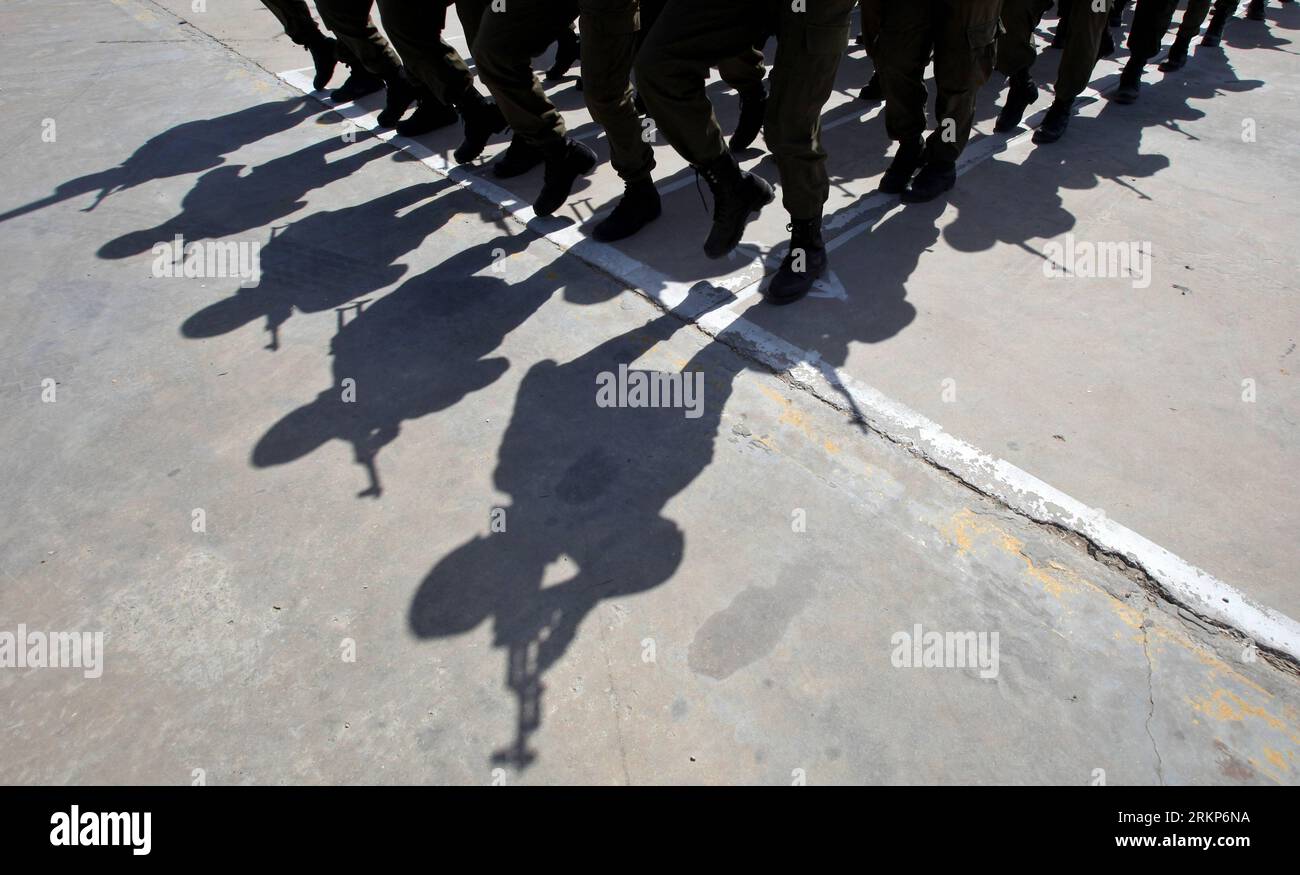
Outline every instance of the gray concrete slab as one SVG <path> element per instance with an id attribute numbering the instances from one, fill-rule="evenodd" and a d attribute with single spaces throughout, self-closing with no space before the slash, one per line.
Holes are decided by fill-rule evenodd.
<path id="1" fill-rule="evenodd" d="M 859 782 L 1296 783 L 1300 693 L 1295 676 L 1230 634 L 1210 629 L 1070 540 L 969 489 L 732 348 L 684 321 L 510 220 L 497 208 L 365 134 L 346 143 L 342 118 L 294 94 L 219 32 L 219 42 L 143 0 L 108 3 L 9 4 L 2 15 L 16 50 L 0 61 L 8 81 L 32 53 L 59 60 L 7 98 L 11 161 L 0 219 L 9 307 L 0 334 L 0 439 L 9 450 L 0 490 L 0 628 L 104 631 L 103 676 L 70 669 L 0 669 L 5 735 L 0 782 L 187 782 L 202 768 L 209 783 L 345 782 L 846 783 Z M 153 245 L 183 237 L 261 244 L 262 282 L 154 277 Z M 598 407 L 596 380 L 620 367 L 703 374 L 703 411 Z M 997 638 L 997 666 L 904 667 L 918 623 L 922 631 Z M 926 230 L 917 211 L 878 218 L 902 265 Z M 721 274 L 692 290 L 700 309 L 728 304 Z M 268 58 L 293 62 L 293 48 L 267 40 Z M 814 306 L 781 327 L 798 340 Z M 858 339 L 860 324 L 841 313 L 832 326 Z M 985 391 L 957 372 L 958 397 Z M 57 141 L 41 142 L 43 119 L 57 119 Z M 981 343 L 997 344 L 999 327 L 988 318 Z M 957 214 L 927 245 L 944 247 Z"/>

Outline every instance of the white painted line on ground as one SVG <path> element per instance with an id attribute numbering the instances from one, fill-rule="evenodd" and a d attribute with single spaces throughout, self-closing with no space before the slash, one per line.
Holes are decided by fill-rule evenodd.
<path id="1" fill-rule="evenodd" d="M 1133 531 L 1021 469 L 945 432 L 938 424 L 824 361 L 816 351 L 801 349 L 739 315 L 732 300 L 722 307 L 690 295 L 697 283 L 676 281 L 613 247 L 585 236 L 577 223 L 554 228 L 555 219 L 538 220 L 530 207 L 501 187 L 415 142 L 382 130 L 377 135 L 409 153 L 440 174 L 497 205 L 555 245 L 620 280 L 708 333 L 787 377 L 795 385 L 842 410 L 856 413 L 869 427 L 1030 518 L 1078 532 L 1104 550 L 1123 556 L 1143 569 L 1174 600 L 1211 619 L 1238 630 L 1259 645 L 1300 661 L 1300 622 L 1258 602 Z M 972 144 L 973 153 L 959 165 L 959 173 L 1029 137 L 1027 129 L 1010 138 L 987 136 Z M 375 129 L 375 114 L 354 105 L 326 106 L 363 128 Z M 291 87 L 314 96 L 309 69 L 278 74 Z M 848 211 L 854 219 L 864 218 L 883 205 L 869 196 Z M 761 278 L 732 291 L 741 299 L 752 298 L 760 286 Z M 836 237 L 836 243 L 869 229 L 873 223 L 865 220 Z"/>

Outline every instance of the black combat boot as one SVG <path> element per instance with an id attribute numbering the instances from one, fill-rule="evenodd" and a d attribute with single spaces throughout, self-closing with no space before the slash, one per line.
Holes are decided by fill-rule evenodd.
<path id="1" fill-rule="evenodd" d="M 377 125 L 382 128 L 390 128 L 396 126 L 412 103 L 420 96 L 415 87 L 406 79 L 405 75 L 398 75 L 387 83 L 386 107 L 377 116 Z"/>
<path id="2" fill-rule="evenodd" d="M 753 143 L 762 128 L 767 105 L 767 93 L 761 84 L 755 93 L 741 96 L 740 113 L 737 125 L 729 144 L 730 151 L 743 152 Z"/>
<path id="3" fill-rule="evenodd" d="M 806 295 L 827 270 L 828 260 L 822 233 L 822 217 L 804 220 L 792 220 L 786 229 L 791 233 L 790 248 L 779 269 L 764 293 L 767 300 L 775 304 L 787 304 L 798 300 Z"/>
<path id="4" fill-rule="evenodd" d="M 1157 68 L 1162 72 L 1172 72 L 1182 69 L 1188 61 L 1189 43 L 1180 38 L 1176 38 L 1169 50 L 1165 59 Z"/>
<path id="5" fill-rule="evenodd" d="M 704 253 L 711 258 L 720 258 L 730 253 L 738 245 L 748 221 L 775 198 L 775 192 L 768 182 L 755 174 L 743 172 L 730 152 L 726 152 L 708 164 L 696 168 L 708 184 L 714 197 L 712 226 L 704 244 Z"/>
<path id="6" fill-rule="evenodd" d="M 908 188 L 902 194 L 902 201 L 909 203 L 922 203 L 931 201 L 953 188 L 957 178 L 955 161 L 930 161 L 926 162 Z"/>
<path id="7" fill-rule="evenodd" d="M 545 78 L 549 81 L 557 80 L 565 76 L 573 65 L 580 57 L 580 39 L 577 33 L 570 28 L 565 27 L 559 36 L 556 54 L 553 64 L 545 73 Z"/>
<path id="8" fill-rule="evenodd" d="M 1045 116 L 1043 121 L 1032 137 L 1035 144 L 1049 144 L 1058 141 L 1065 133 L 1070 120 L 1073 101 L 1058 100 L 1053 102 Z"/>
<path id="9" fill-rule="evenodd" d="M 385 84 L 383 79 L 358 65 L 352 68 L 347 79 L 341 87 L 331 92 L 330 97 L 333 102 L 340 103 L 345 103 L 354 101 L 383 89 Z"/>
<path id="10" fill-rule="evenodd" d="M 870 102 L 878 102 L 884 99 L 883 89 L 880 83 L 879 73 L 874 71 L 872 76 L 866 85 L 858 92 L 858 99 Z"/>
<path id="11" fill-rule="evenodd" d="M 1007 98 L 1003 108 L 997 118 L 994 129 L 997 133 L 1013 130 L 1019 126 L 1028 107 L 1038 100 L 1039 91 L 1027 68 L 1014 74 L 1010 77 Z"/>
<path id="12" fill-rule="evenodd" d="M 575 140 L 565 139 L 547 148 L 545 152 L 545 169 L 543 185 L 534 202 L 534 213 L 539 216 L 550 216 L 563 206 L 579 177 L 589 172 L 597 164 L 597 156 L 590 148 Z"/>
<path id="13" fill-rule="evenodd" d="M 613 242 L 632 236 L 647 224 L 661 215 L 661 202 L 660 197 L 652 181 L 649 178 L 626 184 L 624 194 L 612 212 L 593 228 L 593 236 L 596 240 L 604 242 Z"/>
<path id="14" fill-rule="evenodd" d="M 1218 47 L 1221 43 L 1222 35 L 1229 15 L 1216 9 L 1212 14 L 1206 31 L 1199 45 L 1209 48 Z"/>
<path id="15" fill-rule="evenodd" d="M 466 163 L 475 159 L 481 154 L 488 141 L 495 134 L 503 131 L 508 127 L 504 117 L 496 104 L 486 99 L 471 87 L 456 105 L 463 121 L 464 137 L 462 142 L 452 155 L 458 163 Z"/>
<path id="16" fill-rule="evenodd" d="M 318 30 L 306 47 L 310 52 L 315 70 L 313 81 L 313 88 L 318 91 L 324 89 L 334 74 L 338 59 L 335 40 L 327 37 Z"/>
<path id="17" fill-rule="evenodd" d="M 1265 20 L 1265 5 L 1264 0 L 1250 0 L 1245 16 L 1248 20 L 1261 21 Z"/>
<path id="18" fill-rule="evenodd" d="M 399 135 L 407 137 L 417 137 L 455 123 L 459 118 L 457 112 L 451 107 L 443 103 L 429 92 L 420 97 L 416 111 L 407 118 L 397 123 L 396 131 Z"/>
<path id="19" fill-rule="evenodd" d="M 1119 84 L 1112 96 L 1113 101 L 1120 104 L 1131 104 L 1136 102 L 1139 96 L 1141 85 L 1141 76 L 1144 65 L 1138 64 L 1130 60 L 1122 70 Z"/>
<path id="20" fill-rule="evenodd" d="M 917 139 L 913 141 L 901 143 L 892 162 L 884 174 L 878 189 L 885 194 L 902 194 L 921 165 L 924 148 L 923 140 Z"/>
<path id="21" fill-rule="evenodd" d="M 502 156 L 492 163 L 493 174 L 499 178 L 512 178 L 522 175 L 543 162 L 544 157 L 540 149 L 516 135 L 512 139 L 510 144 Z"/>

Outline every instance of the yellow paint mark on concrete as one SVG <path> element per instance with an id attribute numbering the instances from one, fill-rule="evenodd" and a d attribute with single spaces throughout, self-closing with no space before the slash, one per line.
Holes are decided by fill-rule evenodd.
<path id="1" fill-rule="evenodd" d="M 1280 770 L 1291 771 L 1291 767 L 1288 761 L 1288 756 L 1285 756 L 1280 752 L 1268 747 L 1264 748 L 1264 756 Z"/>

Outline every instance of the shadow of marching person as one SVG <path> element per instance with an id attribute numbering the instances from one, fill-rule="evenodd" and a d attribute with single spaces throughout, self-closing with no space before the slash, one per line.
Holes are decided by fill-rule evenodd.
<path id="1" fill-rule="evenodd" d="M 273 351 L 279 349 L 279 328 L 297 311 L 304 313 L 320 312 L 375 293 L 400 280 L 409 269 L 397 260 L 420 246 L 423 241 L 460 211 L 439 199 L 410 208 L 455 186 L 451 180 L 442 179 L 401 188 L 367 202 L 343 208 L 317 212 L 288 225 L 261 249 L 261 283 L 253 288 L 240 288 L 232 295 L 207 306 L 187 318 L 180 329 L 186 338 L 208 338 L 226 334 L 262 317 L 270 337 L 266 348 Z"/>
<path id="2" fill-rule="evenodd" d="M 221 116 L 182 123 L 149 139 L 119 165 L 60 184 L 51 195 L 0 214 L 0 223 L 82 195 L 97 192 L 93 202 L 81 212 L 91 212 L 110 195 L 153 181 L 210 170 L 224 163 L 224 156 L 267 137 L 286 131 L 321 112 L 319 105 L 302 96 L 261 104 Z"/>
<path id="3" fill-rule="evenodd" d="M 349 176 L 372 161 L 392 153 L 392 148 L 382 141 L 332 161 L 326 159 L 334 152 L 354 145 L 336 136 L 253 167 L 246 174 L 244 164 L 223 165 L 202 175 L 182 200 L 180 213 L 154 227 L 129 232 L 104 244 L 97 253 L 100 258 L 112 260 L 128 258 L 149 251 L 160 244 L 170 244 L 177 235 L 187 242 L 225 237 L 266 227 L 304 207 L 306 194 Z"/>
<path id="4" fill-rule="evenodd" d="M 521 324 L 553 295 L 560 283 L 553 271 L 541 270 L 521 282 L 510 284 L 497 271 L 498 262 L 527 248 L 536 238 L 530 233 L 502 237 L 457 253 L 436 267 L 410 279 L 368 307 L 359 306 L 349 322 L 340 311 L 340 329 L 331 342 L 333 383 L 312 401 L 287 414 L 260 439 L 252 452 L 252 464 L 259 468 L 289 463 L 305 456 L 334 438 L 351 443 L 356 461 L 368 472 L 369 484 L 357 496 L 377 498 L 384 492 L 375 459 L 382 448 L 397 438 L 403 422 L 446 409 L 468 395 L 493 383 L 509 369 L 506 357 L 490 356 L 509 332 Z M 482 204 L 485 218 L 491 207 Z"/>
<path id="5" fill-rule="evenodd" d="M 678 525 L 664 514 L 665 506 L 711 464 L 720 418 L 735 378 L 747 365 L 722 344 L 709 343 L 673 377 L 680 378 L 682 407 L 600 406 L 597 390 L 647 350 L 688 325 L 673 313 L 662 313 L 644 326 L 611 339 L 570 362 L 542 361 L 530 368 L 517 393 L 516 406 L 501 445 L 493 478 L 496 489 L 511 496 L 503 511 L 506 530 L 473 537 L 439 561 L 422 582 L 410 606 L 409 626 L 420 639 L 459 636 L 491 619 L 494 645 L 506 651 L 506 686 L 517 699 L 515 739 L 492 754 L 492 761 L 524 769 L 537 758 L 529 739 L 540 727 L 545 673 L 563 657 L 584 619 L 603 600 L 644 592 L 668 581 L 682 561 L 686 538 Z M 578 567 L 574 577 L 544 586 L 546 568 L 566 556 Z M 687 406 L 688 386 L 709 388 L 693 396 L 699 407 Z M 700 282 L 701 296 L 718 298 L 719 290 Z"/>

